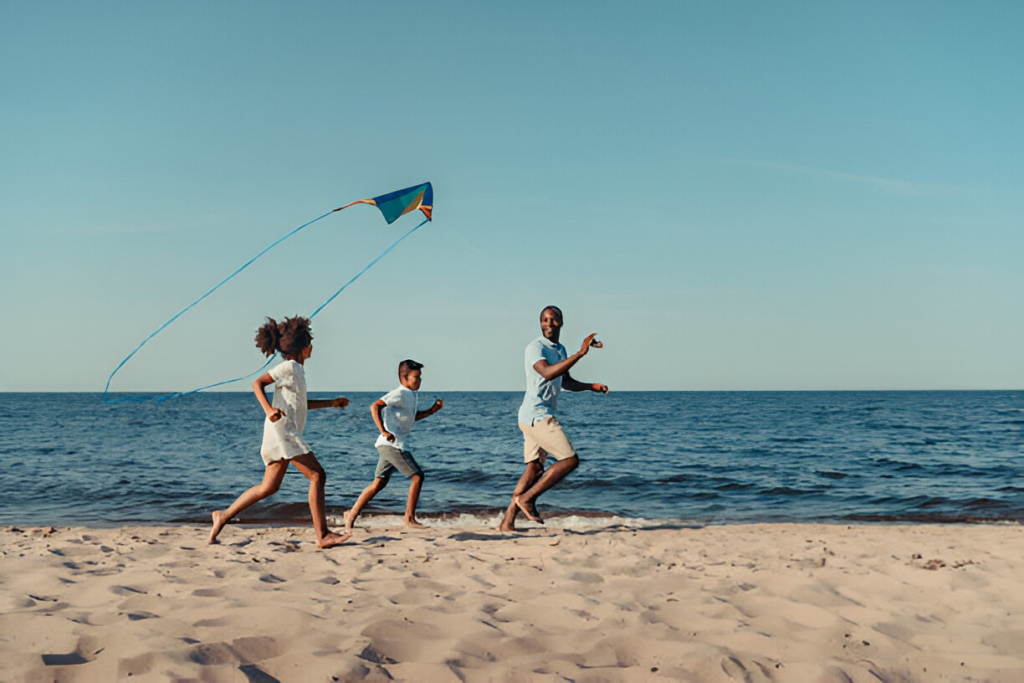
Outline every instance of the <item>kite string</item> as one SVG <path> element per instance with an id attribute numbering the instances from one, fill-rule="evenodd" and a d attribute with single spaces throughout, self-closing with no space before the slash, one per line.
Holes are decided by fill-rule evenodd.
<path id="1" fill-rule="evenodd" d="M 334 300 L 337 296 L 391 251 L 400 243 L 414 232 L 427 223 L 429 219 L 425 219 L 407 232 L 393 243 L 326 300 L 309 316 L 310 319 L 314 318 L 321 310 Z"/>
<path id="2" fill-rule="evenodd" d="M 324 218 L 340 208 L 326 213 L 297 227 L 265 248 L 198 298 L 161 325 L 147 337 L 117 365 L 107 380 L 104 391 L 104 402 L 111 403 L 107 396 L 112 379 L 121 368 L 149 341 L 179 317 L 202 301 L 228 281 L 234 277 L 275 246 L 304 228 Z"/>
<path id="3" fill-rule="evenodd" d="M 318 307 L 309 317 L 310 319 L 314 317 L 343 291 L 391 251 L 401 242 L 414 232 L 427 223 L 426 219 L 404 234 L 347 282 Z M 243 380 L 259 374 L 279 357 L 276 353 L 257 370 L 246 375 L 204 386 L 190 391 L 170 394 L 157 397 L 154 401 L 159 402 L 169 399 L 189 395 L 220 386 Z"/>
<path id="4" fill-rule="evenodd" d="M 148 337 L 117 366 L 108 380 L 104 393 L 104 401 L 108 404 L 128 402 L 133 400 L 126 398 L 114 400 L 107 397 L 110 382 L 118 370 L 150 339 L 189 309 L 194 306 L 277 244 L 307 226 L 329 215 L 332 211 L 298 227 L 263 250 L 205 294 L 170 319 Z M 427 223 L 429 219 L 424 220 L 401 236 L 320 305 L 308 318 L 312 319 L 348 287 L 414 232 Z M 190 391 L 166 394 L 150 399 L 137 399 L 137 402 L 152 400 L 158 403 L 168 399 L 189 395 L 220 386 L 243 380 L 258 374 L 268 367 L 277 357 L 276 353 L 256 371 L 242 376 L 208 385 Z"/>

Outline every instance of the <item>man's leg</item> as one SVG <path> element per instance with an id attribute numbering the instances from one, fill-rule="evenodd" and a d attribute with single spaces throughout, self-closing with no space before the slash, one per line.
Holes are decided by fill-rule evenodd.
<path id="1" fill-rule="evenodd" d="M 375 478 L 373 482 L 365 488 L 351 509 L 345 512 L 343 516 L 345 521 L 347 532 L 351 532 L 355 521 L 358 515 L 368 502 L 378 493 L 385 488 L 388 482 L 388 477 Z"/>
<path id="2" fill-rule="evenodd" d="M 326 473 L 312 452 L 291 459 L 293 463 L 310 481 L 308 497 L 318 547 L 322 549 L 341 544 L 350 538 L 352 534 L 339 535 L 330 531 L 326 518 L 325 491 Z"/>
<path id="3" fill-rule="evenodd" d="M 225 524 L 236 515 L 255 503 L 277 492 L 288 467 L 288 460 L 273 461 L 266 466 L 264 478 L 261 484 L 252 487 L 238 497 L 229 508 L 223 511 L 216 510 L 212 512 L 213 527 L 208 542 L 212 544 L 217 542 L 217 537 Z"/>
<path id="4" fill-rule="evenodd" d="M 409 491 L 404 521 L 405 526 L 416 527 L 423 527 L 426 526 L 418 522 L 415 518 L 415 512 L 423 481 L 423 474 L 412 475 Z"/>
<path id="5" fill-rule="evenodd" d="M 517 484 L 513 493 L 513 500 L 510 504 L 498 528 L 501 531 L 515 531 L 515 521 L 520 509 L 515 502 L 515 498 L 529 489 L 534 485 L 541 476 L 543 472 L 543 468 L 539 459 L 527 463 L 523 474 Z"/>
<path id="6" fill-rule="evenodd" d="M 535 499 L 578 467 L 579 461 L 578 456 L 574 455 L 568 458 L 558 461 L 549 467 L 539 481 L 522 494 L 513 498 L 514 503 L 530 518 L 534 521 L 538 521 L 539 517 L 535 518 Z"/>

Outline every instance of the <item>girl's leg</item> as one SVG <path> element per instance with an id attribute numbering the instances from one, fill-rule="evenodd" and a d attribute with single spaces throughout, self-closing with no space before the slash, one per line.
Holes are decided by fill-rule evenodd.
<path id="1" fill-rule="evenodd" d="M 423 481 L 423 474 L 412 475 L 409 491 L 404 521 L 405 526 L 420 527 L 424 527 L 424 525 L 418 522 L 415 518 L 415 512 L 419 496 Z"/>
<path id="2" fill-rule="evenodd" d="M 382 477 L 374 478 L 374 481 L 364 489 L 351 509 L 344 514 L 344 518 L 346 523 L 346 531 L 351 531 L 358 515 L 368 502 L 378 493 L 386 487 L 389 479 Z"/>
<path id="3" fill-rule="evenodd" d="M 252 487 L 238 497 L 229 508 L 223 511 L 212 511 L 213 526 L 209 539 L 210 544 L 216 543 L 218 535 L 226 523 L 240 512 L 257 502 L 275 493 L 279 488 L 288 466 L 288 460 L 274 461 L 267 465 L 262 483 Z"/>
<path id="4" fill-rule="evenodd" d="M 326 518 L 325 491 L 326 473 L 312 452 L 296 457 L 290 461 L 310 480 L 309 497 L 309 503 L 315 531 L 319 548 L 325 548 L 344 543 L 352 534 L 341 536 L 330 531 Z"/>

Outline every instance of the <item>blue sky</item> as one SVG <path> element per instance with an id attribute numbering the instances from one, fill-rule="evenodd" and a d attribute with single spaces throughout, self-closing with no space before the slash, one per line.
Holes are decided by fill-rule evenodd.
<path id="1" fill-rule="evenodd" d="M 1024 258 L 1024 96 L 1020 84 L 1024 6 L 1018 3 L 482 3 L 50 3 L 0 4 L 0 217 L 5 369 L 0 391 L 100 391 L 114 365 L 160 324 L 280 235 L 336 206 L 428 180 L 435 184 L 435 217 L 315 319 L 315 350 L 307 370 L 312 390 L 385 390 L 395 383 L 395 365 L 406 356 L 425 362 L 424 390 L 521 390 L 523 347 L 538 333 L 537 316 L 544 303 L 559 303 L 567 317 L 563 340 L 570 349 L 593 330 L 607 343 L 578 366 L 573 375 L 621 389 L 947 389 L 1024 388 Z M 144 347 L 114 379 L 114 390 L 182 390 L 255 370 L 262 362 L 251 338 L 264 315 L 307 314 L 414 222 L 410 216 L 389 227 L 371 207 L 360 206 L 323 220 L 282 245 Z"/>

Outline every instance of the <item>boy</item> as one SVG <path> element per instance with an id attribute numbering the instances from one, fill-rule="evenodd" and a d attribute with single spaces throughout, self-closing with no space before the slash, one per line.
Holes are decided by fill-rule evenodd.
<path id="1" fill-rule="evenodd" d="M 400 363 L 398 372 L 401 385 L 371 405 L 371 413 L 380 432 L 375 444 L 380 456 L 373 481 L 360 495 L 353 507 L 344 514 L 347 532 L 351 531 L 358 515 L 365 505 L 387 485 L 392 473 L 396 469 L 411 480 L 404 520 L 405 527 L 424 527 L 415 518 L 415 510 L 423 480 L 423 473 L 408 449 L 410 432 L 415 422 L 435 413 L 443 407 L 443 401 L 439 399 L 426 411 L 417 410 L 418 391 L 421 385 L 423 364 L 407 359 Z"/>

